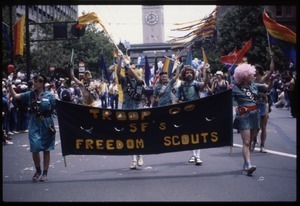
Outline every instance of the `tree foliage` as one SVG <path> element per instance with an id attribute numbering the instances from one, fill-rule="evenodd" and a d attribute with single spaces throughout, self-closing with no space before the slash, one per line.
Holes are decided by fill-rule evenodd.
<path id="1" fill-rule="evenodd" d="M 252 46 L 246 55 L 250 64 L 261 64 L 265 69 L 269 69 L 270 60 L 269 53 L 267 34 L 262 18 L 263 6 L 231 6 L 222 17 L 217 20 L 217 40 L 212 42 L 201 42 L 195 45 L 194 50 L 198 52 L 197 55 L 202 57 L 200 46 L 204 48 L 210 64 L 212 72 L 219 70 L 223 70 L 224 65 L 219 60 L 221 56 L 227 55 L 235 49 L 240 50 L 245 43 L 252 37 Z M 279 47 L 275 45 L 271 45 L 271 49 L 275 56 L 275 68 L 281 70 L 288 68 L 288 63 L 283 53 Z"/>
<path id="2" fill-rule="evenodd" d="M 54 65 L 55 67 L 60 69 L 63 73 L 67 73 L 67 67 L 70 61 L 72 48 L 74 48 L 74 57 L 75 69 L 77 69 L 77 63 L 84 60 L 86 69 L 90 70 L 95 76 L 101 76 L 101 68 L 99 68 L 99 60 L 102 53 L 104 56 L 104 60 L 106 64 L 112 64 L 113 56 L 113 51 L 114 47 L 104 31 L 99 29 L 96 24 L 90 24 L 86 26 L 86 30 L 84 35 L 78 39 L 72 40 L 55 41 L 39 42 L 38 44 L 32 52 L 32 68 L 41 71 L 45 71 L 47 72 L 50 65 Z"/>
<path id="3" fill-rule="evenodd" d="M 250 64 L 258 64 L 262 65 L 265 69 L 269 69 L 270 60 L 269 51 L 269 46 L 268 42 L 267 33 L 262 18 L 263 6 L 234 6 L 228 10 L 222 18 L 217 22 L 218 36 L 217 46 L 216 48 L 219 52 L 219 56 L 227 55 L 231 52 L 236 48 L 241 49 L 245 42 L 252 38 L 252 46 L 246 55 Z M 281 49 L 277 45 L 272 45 L 271 50 L 275 56 L 275 63 L 277 69 L 285 69 L 288 65 Z"/>

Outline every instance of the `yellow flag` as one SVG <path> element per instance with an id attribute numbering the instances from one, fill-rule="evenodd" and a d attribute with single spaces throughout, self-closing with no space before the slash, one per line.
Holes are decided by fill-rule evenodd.
<path id="1" fill-rule="evenodd" d="M 114 65 L 114 70 L 116 75 L 115 76 L 118 90 L 119 98 L 119 102 L 122 103 L 123 101 L 123 92 L 121 84 L 119 84 L 119 82 L 117 72 L 117 65 Z M 123 76 L 125 76 L 125 72 L 124 69 L 121 69 L 120 74 Z"/>
<path id="2" fill-rule="evenodd" d="M 14 25 L 13 27 L 14 31 L 14 55 L 20 55 L 22 56 L 24 52 L 24 30 L 25 20 L 25 16 L 22 16 Z"/>
<path id="3" fill-rule="evenodd" d="M 108 33 L 107 30 L 101 20 L 100 20 L 95 12 L 90 12 L 92 13 L 89 13 L 85 15 L 78 17 L 78 21 L 81 28 L 85 25 L 89 23 L 91 23 L 95 22 L 100 24 L 107 33 Z"/>

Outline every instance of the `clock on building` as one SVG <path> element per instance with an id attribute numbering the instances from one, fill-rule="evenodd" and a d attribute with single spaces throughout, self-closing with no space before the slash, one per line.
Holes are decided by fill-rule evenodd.
<path id="1" fill-rule="evenodd" d="M 146 23 L 150 25 L 155 25 L 158 21 L 158 15 L 154 13 L 148 13 L 150 14 L 146 15 Z"/>

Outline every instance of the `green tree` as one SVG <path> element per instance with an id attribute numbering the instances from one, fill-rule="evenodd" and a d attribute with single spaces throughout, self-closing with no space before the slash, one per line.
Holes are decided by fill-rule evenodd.
<path id="1" fill-rule="evenodd" d="M 99 67 L 99 59 L 101 54 L 105 55 L 104 56 L 105 64 L 111 64 L 113 57 L 113 51 L 114 45 L 110 41 L 106 34 L 103 30 L 99 29 L 98 25 L 93 23 L 86 26 L 85 34 L 78 39 L 57 41 L 51 41 L 39 42 L 31 54 L 32 58 L 32 68 L 37 70 L 42 71 L 47 73 L 50 65 L 54 65 L 56 67 L 61 69 L 62 73 L 68 74 L 68 70 L 67 68 L 70 61 L 71 53 L 73 47 L 74 49 L 74 57 L 75 69 L 77 69 L 77 65 L 78 61 L 84 61 L 86 68 L 90 70 L 95 76 L 101 76 L 101 70 Z"/>
<path id="2" fill-rule="evenodd" d="M 228 10 L 221 19 L 217 22 L 218 36 L 216 51 L 219 56 L 227 55 L 232 52 L 236 47 L 239 51 L 248 39 L 252 38 L 252 46 L 246 55 L 248 58 L 248 62 L 252 64 L 261 64 L 265 69 L 269 69 L 269 65 L 270 61 L 268 44 L 267 33 L 264 25 L 262 20 L 263 6 L 234 6 Z M 283 69 L 287 68 L 287 63 L 284 56 L 282 50 L 277 46 L 275 45 L 270 47 L 272 51 L 275 55 L 275 60 L 276 68 Z"/>
<path id="3" fill-rule="evenodd" d="M 267 34 L 262 18 L 263 6 L 231 6 L 222 17 L 217 20 L 217 31 L 216 40 L 205 41 L 197 42 L 194 47 L 194 57 L 198 57 L 203 58 L 201 48 L 202 47 L 204 48 L 213 73 L 219 70 L 225 71 L 224 66 L 220 61 L 220 57 L 227 55 L 235 49 L 240 50 L 245 43 L 252 37 L 252 46 L 246 54 L 249 63 L 254 64 L 261 64 L 265 69 L 269 69 L 270 61 Z M 275 68 L 281 70 L 287 69 L 288 65 L 287 60 L 282 51 L 277 45 L 271 45 L 271 49 L 275 56 Z"/>

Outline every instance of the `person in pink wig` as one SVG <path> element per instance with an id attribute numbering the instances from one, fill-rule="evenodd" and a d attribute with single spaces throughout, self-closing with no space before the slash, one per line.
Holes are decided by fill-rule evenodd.
<path id="1" fill-rule="evenodd" d="M 246 63 L 243 63 L 236 68 L 233 77 L 234 77 L 235 85 L 233 88 L 233 98 L 237 103 L 236 114 L 233 125 L 233 128 L 239 130 L 240 132 L 243 143 L 242 151 L 244 160 L 243 170 L 247 172 L 247 175 L 251 176 L 254 171 L 256 170 L 256 166 L 251 163 L 250 156 L 250 143 L 257 133 L 260 128 L 260 113 L 257 104 L 258 97 L 260 92 L 264 92 L 268 90 L 272 87 L 272 80 L 269 85 L 265 84 L 255 83 L 254 80 L 255 79 L 254 75 L 256 70 L 254 66 Z"/>

